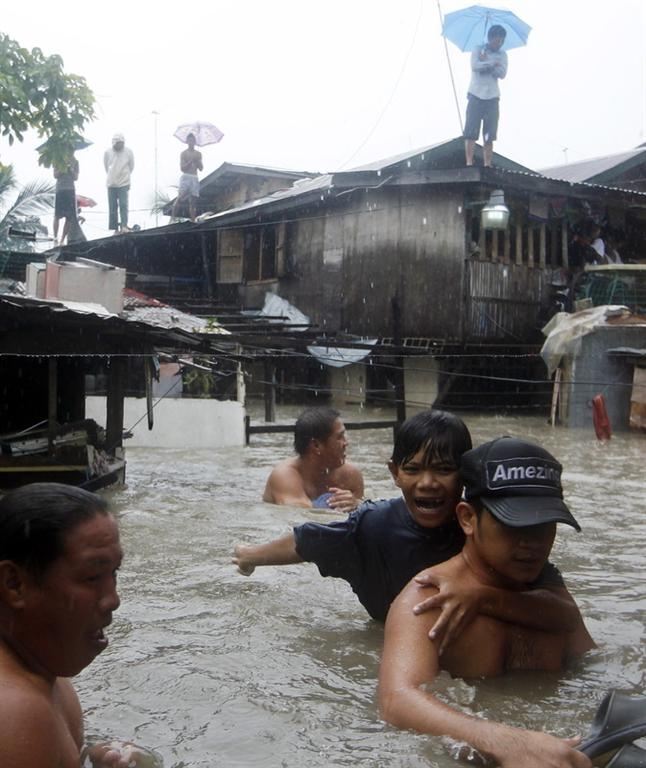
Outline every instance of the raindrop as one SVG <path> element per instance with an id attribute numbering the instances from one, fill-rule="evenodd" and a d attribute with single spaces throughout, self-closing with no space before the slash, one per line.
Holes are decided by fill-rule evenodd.
<path id="1" fill-rule="evenodd" d="M 407 167 L 410 168 L 411 166 L 411 162 L 409 159 L 407 162 Z"/>
<path id="2" fill-rule="evenodd" d="M 426 225 L 427 223 L 427 218 L 425 217 L 423 217 L 423 225 Z"/>
<path id="3" fill-rule="evenodd" d="M 367 303 L 366 302 L 366 298 L 364 296 L 362 300 L 363 304 Z"/>
<path id="4" fill-rule="evenodd" d="M 371 281 L 370 284 L 370 288 L 373 289 L 374 289 L 374 281 Z"/>

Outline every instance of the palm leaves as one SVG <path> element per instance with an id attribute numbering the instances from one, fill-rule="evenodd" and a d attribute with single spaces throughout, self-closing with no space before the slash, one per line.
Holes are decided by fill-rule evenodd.
<path id="1" fill-rule="evenodd" d="M 51 212 L 54 206 L 55 192 L 55 183 L 41 180 L 32 181 L 20 189 L 12 202 L 8 200 L 12 192 L 19 186 L 15 178 L 12 166 L 6 166 L 0 165 L 0 247 L 15 250 L 33 250 L 33 246 L 23 239 L 11 237 L 9 230 L 13 227 L 17 227 L 24 231 L 46 233 L 46 228 L 41 224 L 39 216 Z"/>

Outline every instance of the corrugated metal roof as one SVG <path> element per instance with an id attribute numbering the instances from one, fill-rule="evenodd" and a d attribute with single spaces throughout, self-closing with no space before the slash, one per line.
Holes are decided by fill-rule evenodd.
<path id="1" fill-rule="evenodd" d="M 583 182 L 591 180 L 627 162 L 635 160 L 641 156 L 646 163 L 646 148 L 638 147 L 634 149 L 619 153 L 592 158 L 577 162 L 542 169 L 541 173 L 547 176 L 573 182 Z"/>
<path id="2" fill-rule="evenodd" d="M 228 175 L 244 174 L 273 176 L 279 178 L 294 179 L 318 176 L 321 172 L 294 171 L 294 170 L 240 163 L 223 162 L 217 169 L 201 179 L 200 183 L 200 187 L 207 186 L 220 177 Z"/>
<path id="3" fill-rule="evenodd" d="M 391 166 L 440 149 L 452 149 L 456 139 L 451 139 L 406 152 L 349 169 L 349 172 L 362 171 L 381 171 Z"/>
<path id="4" fill-rule="evenodd" d="M 267 206 L 273 203 L 278 203 L 301 197 L 311 196 L 318 193 L 323 201 L 334 187 L 335 174 L 326 174 L 314 179 L 307 179 L 297 182 L 289 190 L 281 190 L 266 197 L 251 201 L 235 208 L 205 217 L 201 219 L 201 226 L 207 228 L 210 223 Z M 525 178 L 553 182 L 562 188 L 555 193 L 567 195 L 568 187 L 600 192 L 625 193 L 642 198 L 646 201 L 646 193 L 637 191 L 633 189 L 624 189 L 614 186 L 603 185 L 586 182 L 571 182 L 561 179 L 548 177 L 538 172 L 495 167 L 491 171 L 497 174 L 507 174 Z M 357 173 L 377 173 L 379 169 L 356 169 Z M 346 178 L 355 172 L 354 170 L 343 174 Z M 482 182 L 487 181 L 483 174 Z M 490 169 L 481 169 L 484 173 Z"/>
<path id="5" fill-rule="evenodd" d="M 542 172 L 519 171 L 507 169 L 496 169 L 499 173 L 513 174 L 519 176 L 554 182 L 561 184 L 566 184 L 571 187 L 578 187 L 587 188 L 593 191 L 604 191 L 616 193 L 624 193 L 646 199 L 646 193 L 633 189 L 581 181 L 568 180 L 556 177 L 551 177 Z M 562 194 L 566 194 L 565 188 Z"/>
<path id="6" fill-rule="evenodd" d="M 200 219 L 200 223 L 207 223 L 232 214 L 261 207 L 276 202 L 307 195 L 318 192 L 323 195 L 333 187 L 333 174 L 326 174 L 312 179 L 304 179 L 296 181 L 293 186 L 288 189 L 277 191 L 265 197 L 253 200 L 231 209 L 213 214 L 204 214 Z"/>
<path id="7" fill-rule="evenodd" d="M 96 305 L 3 294 L 0 298 L 0 316 L 5 324 L 5 333 L 0 338 L 0 353 L 25 354 L 42 354 L 41 348 L 45 343 L 48 353 L 57 353 L 56 343 L 73 350 L 70 354 L 110 354 L 124 347 L 126 343 L 180 351 L 214 349 L 213 345 L 224 341 L 229 332 L 220 327 L 214 336 L 212 330 L 200 330 L 194 326 L 190 331 L 176 322 L 178 315 L 186 315 L 177 311 L 174 319 L 148 316 L 144 322 L 140 315 L 130 319 L 109 313 L 102 307 Z M 19 328 L 23 331 L 15 349 L 13 342 L 13 330 Z M 29 343 L 25 341 L 25 332 L 28 332 Z M 51 339 L 42 339 L 47 334 L 52 335 Z"/>
<path id="8" fill-rule="evenodd" d="M 348 172 L 383 171 L 397 165 L 404 163 L 412 165 L 412 161 L 416 161 L 414 165 L 427 164 L 431 165 L 435 162 L 457 155 L 463 163 L 464 151 L 464 140 L 461 136 L 447 140 L 416 149 L 360 166 L 351 168 Z M 506 167 L 510 169 L 530 171 L 532 170 L 502 155 L 494 153 L 494 160 L 499 166 Z M 481 149 L 478 144 L 477 151 Z"/>

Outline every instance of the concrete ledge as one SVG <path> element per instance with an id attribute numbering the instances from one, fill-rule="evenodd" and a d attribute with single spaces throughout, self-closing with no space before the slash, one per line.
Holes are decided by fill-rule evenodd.
<path id="1" fill-rule="evenodd" d="M 153 410 L 154 418 L 153 430 L 148 430 L 145 398 L 125 398 L 124 403 L 124 429 L 132 431 L 133 437 L 124 442 L 126 447 L 207 448 L 218 448 L 232 446 L 243 446 L 245 442 L 245 410 L 238 401 L 222 401 L 210 399 L 167 398 L 157 402 Z M 86 418 L 91 418 L 104 427 L 106 420 L 106 397 L 91 396 L 86 398 Z"/>

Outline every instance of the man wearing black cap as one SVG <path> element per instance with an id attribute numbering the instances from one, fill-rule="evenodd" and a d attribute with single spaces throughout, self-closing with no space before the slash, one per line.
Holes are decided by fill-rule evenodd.
<path id="1" fill-rule="evenodd" d="M 418 599 L 418 586 L 414 580 L 407 585 L 392 605 L 386 622 L 384 652 L 380 671 L 379 700 L 382 717 L 396 726 L 467 742 L 504 768 L 591 768 L 590 759 L 574 748 L 579 740 L 557 738 L 545 733 L 524 730 L 468 716 L 441 703 L 430 691 L 430 685 L 442 668 L 460 677 L 495 676 L 511 670 L 561 670 L 569 659 L 595 646 L 581 619 L 575 631 L 549 632 L 520 626 L 479 614 L 440 656 L 437 643 L 426 639 L 439 611 L 410 615 Z M 456 514 L 467 539 L 461 553 L 454 558 L 454 564 L 477 589 L 486 586 L 513 592 L 527 588 L 537 579 L 551 551 L 558 521 L 581 529 L 564 502 L 560 478 L 562 468 L 555 458 L 540 446 L 505 436 L 463 454 L 460 469 L 466 499 L 457 505 Z"/>

